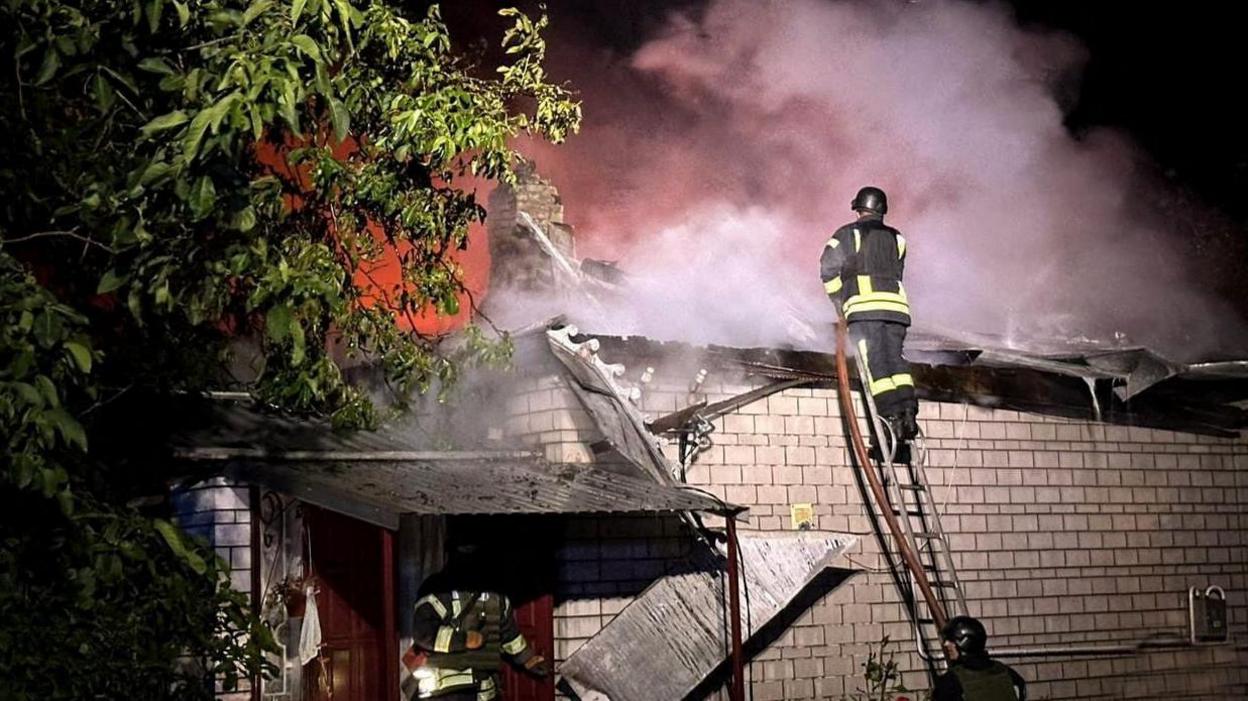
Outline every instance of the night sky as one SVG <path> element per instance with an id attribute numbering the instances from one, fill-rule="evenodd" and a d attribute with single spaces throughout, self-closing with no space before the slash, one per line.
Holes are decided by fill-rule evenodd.
<path id="1" fill-rule="evenodd" d="M 1220 298 L 1227 301 L 1248 319 L 1248 236 L 1248 111 L 1242 93 L 1245 45 L 1236 3 L 1190 2 L 1181 5 L 1075 0 L 1014 0 L 1008 3 L 1022 27 L 1073 34 L 1087 51 L 1087 63 L 1061 83 L 1055 96 L 1066 114 L 1065 125 L 1076 139 L 1095 129 L 1110 128 L 1127 134 L 1143 154 L 1138 170 L 1160 186 L 1141 189 L 1142 208 L 1161 213 L 1183 243 L 1186 262 Z M 560 33 L 574 26 L 576 41 L 589 41 L 626 56 L 663 27 L 674 10 L 697 16 L 705 0 L 596 0 L 592 2 L 550 2 L 552 46 L 559 44 Z M 443 6 L 450 22 L 483 26 L 498 5 L 476 1 Z M 863 0 L 877 2 L 925 2 L 921 0 Z"/>
<path id="2" fill-rule="evenodd" d="M 1076 0 L 1017 0 L 1013 3 L 1021 23 L 1062 29 L 1076 35 L 1091 54 L 1074 102 L 1068 109 L 1067 125 L 1075 135 L 1090 127 L 1110 126 L 1126 130 L 1150 153 L 1169 178 L 1194 189 L 1210 203 L 1223 209 L 1243 225 L 1248 217 L 1248 129 L 1248 112 L 1242 92 L 1245 49 L 1240 13 L 1235 3 L 1191 2 L 1182 4 L 1103 2 L 1084 2 Z"/>
<path id="3" fill-rule="evenodd" d="M 1232 215 L 1242 227 L 1248 219 L 1248 108 L 1242 92 L 1244 67 L 1248 69 L 1240 13 L 1235 3 L 1191 2 L 1180 5 L 1077 0 L 1014 0 L 1011 4 L 1022 26 L 1064 31 L 1075 35 L 1090 53 L 1084 74 L 1060 97 L 1068 112 L 1067 127 L 1077 136 L 1088 128 L 1107 126 L 1127 131 L 1157 162 L 1164 176 L 1193 189 L 1200 198 Z M 556 3 L 550 9 L 556 28 L 564 15 L 597 32 L 602 42 L 622 52 L 636 48 L 647 34 L 661 25 L 672 10 L 695 11 L 702 3 L 691 0 L 597 0 L 592 3 Z"/>

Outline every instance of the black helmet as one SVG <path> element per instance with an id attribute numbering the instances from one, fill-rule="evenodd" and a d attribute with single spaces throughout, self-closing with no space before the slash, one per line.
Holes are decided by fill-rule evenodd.
<path id="1" fill-rule="evenodd" d="M 885 193 L 882 189 L 872 186 L 868 186 L 860 189 L 851 204 L 851 208 L 855 211 L 868 211 L 880 215 L 886 214 L 888 208 L 887 203 L 887 197 Z"/>
<path id="2" fill-rule="evenodd" d="M 960 653 L 967 655 L 976 655 L 985 653 L 987 640 L 987 633 L 983 624 L 975 618 L 968 616 L 956 616 L 948 621 L 941 631 L 941 639 L 953 643 Z"/>

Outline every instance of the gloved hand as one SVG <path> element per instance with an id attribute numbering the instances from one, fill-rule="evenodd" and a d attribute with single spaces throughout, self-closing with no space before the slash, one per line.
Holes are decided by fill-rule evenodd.
<path id="1" fill-rule="evenodd" d="M 540 655 L 532 655 L 524 664 L 525 670 L 536 677 L 543 678 L 550 674 L 550 666 L 546 658 Z"/>
<path id="2" fill-rule="evenodd" d="M 481 648 L 484 643 L 484 637 L 482 633 L 474 630 L 470 630 L 465 633 L 465 647 L 470 650 L 475 650 Z"/>

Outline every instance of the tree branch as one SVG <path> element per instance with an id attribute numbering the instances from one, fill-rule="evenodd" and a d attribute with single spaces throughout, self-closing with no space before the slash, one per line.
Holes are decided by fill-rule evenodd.
<path id="1" fill-rule="evenodd" d="M 114 254 L 116 250 L 109 246 L 100 242 L 71 230 L 52 230 L 33 233 L 19 237 L 4 239 L 0 239 L 0 249 L 6 244 L 27 242 L 36 239 L 52 237 L 66 237 L 75 239 L 81 241 L 85 244 L 92 245 Z"/>

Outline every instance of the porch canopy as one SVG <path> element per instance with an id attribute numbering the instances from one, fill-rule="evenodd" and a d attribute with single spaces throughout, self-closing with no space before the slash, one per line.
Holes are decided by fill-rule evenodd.
<path id="1" fill-rule="evenodd" d="M 395 531 L 403 514 L 444 515 L 633 513 L 652 513 L 696 511 L 732 516 L 745 510 L 692 487 L 660 484 L 650 480 L 608 472 L 587 464 L 552 464 L 531 453 L 385 451 L 372 453 L 289 453 L 279 458 L 234 452 L 209 457 L 224 461 L 226 477 L 280 491 L 306 502 Z"/>
<path id="2" fill-rule="evenodd" d="M 282 492 L 300 500 L 395 531 L 401 515 L 463 515 L 705 512 L 733 516 L 746 510 L 691 486 L 679 484 L 668 474 L 653 477 L 641 470 L 611 471 L 595 464 L 553 463 L 532 451 L 489 448 L 447 451 L 429 449 L 409 426 L 393 425 L 375 431 L 335 432 L 326 420 L 294 417 L 260 411 L 248 399 L 216 398 L 209 400 L 190 398 L 158 415 L 171 425 L 165 442 L 174 459 L 189 468 L 188 477 L 201 480 L 207 472 Z M 151 421 L 142 421 L 145 432 L 152 433 Z M 133 439 L 127 445 L 143 445 Z"/>

